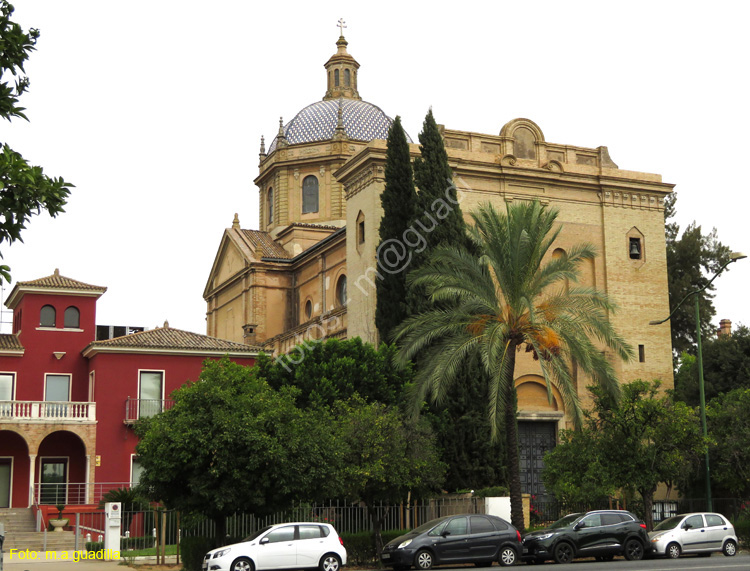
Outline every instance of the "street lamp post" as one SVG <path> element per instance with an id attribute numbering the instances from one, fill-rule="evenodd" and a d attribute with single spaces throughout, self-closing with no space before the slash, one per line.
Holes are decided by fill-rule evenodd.
<path id="1" fill-rule="evenodd" d="M 700 314 L 699 294 L 705 290 L 724 270 L 730 264 L 747 256 L 738 252 L 734 252 L 730 254 L 730 258 L 703 287 L 691 291 L 682 299 L 672 311 L 666 319 L 655 321 L 650 321 L 648 325 L 658 325 L 668 321 L 681 305 L 691 296 L 695 296 L 696 337 L 697 347 L 697 359 L 700 402 L 700 412 L 703 436 L 707 438 L 706 406 L 705 399 L 705 389 L 702 356 L 702 342 Z M 707 511 L 713 511 L 710 474 L 709 457 L 708 449 L 706 449 L 705 456 L 705 467 L 706 489 Z"/>

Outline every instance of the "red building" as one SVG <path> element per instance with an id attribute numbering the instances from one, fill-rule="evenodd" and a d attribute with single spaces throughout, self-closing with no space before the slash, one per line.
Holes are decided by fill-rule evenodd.
<path id="1" fill-rule="evenodd" d="M 164 327 L 106 340 L 96 340 L 96 301 L 107 289 L 87 284 L 62 276 L 56 269 L 53 275 L 29 282 L 17 282 L 6 301 L 6 306 L 13 311 L 13 334 L 0 334 L 0 507 L 25 507 L 41 504 L 89 504 L 97 502 L 104 491 L 139 481 L 139 468 L 135 452 L 136 438 L 132 426 L 138 418 L 155 414 L 171 406 L 170 394 L 187 381 L 199 379 L 204 359 L 227 355 L 235 362 L 250 366 L 254 364 L 258 348 L 171 328 L 165 323 Z"/>

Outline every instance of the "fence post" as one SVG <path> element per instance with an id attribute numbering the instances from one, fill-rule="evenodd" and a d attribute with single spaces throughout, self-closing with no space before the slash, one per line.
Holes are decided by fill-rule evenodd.
<path id="1" fill-rule="evenodd" d="M 176 513 L 177 540 L 176 553 L 176 564 L 179 565 L 180 561 L 180 546 L 181 538 L 180 517 L 180 513 L 178 510 Z"/>
<path id="2" fill-rule="evenodd" d="M 80 524 L 80 512 L 76 512 L 75 515 L 75 535 L 74 533 L 75 541 L 75 552 L 79 551 L 79 546 Z"/>

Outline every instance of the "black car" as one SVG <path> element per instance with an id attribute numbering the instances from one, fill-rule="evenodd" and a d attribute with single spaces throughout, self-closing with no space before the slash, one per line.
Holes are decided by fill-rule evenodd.
<path id="1" fill-rule="evenodd" d="M 523 539 L 523 560 L 529 562 L 542 562 L 553 558 L 558 563 L 570 563 L 574 558 L 594 557 L 600 560 L 611 560 L 617 555 L 622 555 L 629 560 L 641 560 L 650 546 L 645 524 L 630 512 L 622 510 L 601 510 L 567 515 L 545 529 L 526 534 Z"/>
<path id="2" fill-rule="evenodd" d="M 392 567 L 397 571 L 402 571 L 413 566 L 421 570 L 430 569 L 433 565 L 471 563 L 490 566 L 495 560 L 502 566 L 514 565 L 520 557 L 522 550 L 521 536 L 518 530 L 508 522 L 496 516 L 472 514 L 463 514 L 443 517 L 430 521 L 391 541 L 384 546 L 381 558 L 383 565 Z"/>

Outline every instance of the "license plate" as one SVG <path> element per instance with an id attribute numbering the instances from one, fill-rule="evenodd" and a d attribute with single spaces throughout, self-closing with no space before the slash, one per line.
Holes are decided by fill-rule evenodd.
<path id="1" fill-rule="evenodd" d="M 381 557 L 383 559 L 388 559 L 390 558 L 390 554 L 382 554 Z"/>

